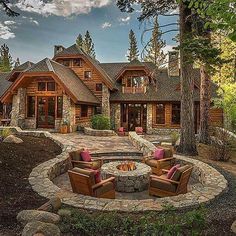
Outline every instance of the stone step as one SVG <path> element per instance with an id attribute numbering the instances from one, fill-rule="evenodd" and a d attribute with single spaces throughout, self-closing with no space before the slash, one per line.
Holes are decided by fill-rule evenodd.
<path id="1" fill-rule="evenodd" d="M 97 153 L 92 153 L 91 156 L 94 157 L 117 157 L 128 156 L 132 156 L 143 157 L 143 153 L 141 152 L 95 152 Z"/>
<path id="2" fill-rule="evenodd" d="M 104 162 L 115 161 L 124 161 L 128 160 L 133 161 L 142 161 L 143 157 L 141 156 L 104 156 L 102 157 L 104 161 Z M 99 157 L 94 157 L 94 159 L 98 158 Z"/>

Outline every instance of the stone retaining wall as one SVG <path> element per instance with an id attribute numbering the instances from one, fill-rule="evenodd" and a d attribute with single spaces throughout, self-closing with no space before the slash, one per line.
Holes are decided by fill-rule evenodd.
<path id="1" fill-rule="evenodd" d="M 112 130 L 98 130 L 87 127 L 84 127 L 84 132 L 86 135 L 97 136 L 113 136 L 118 135 Z"/>
<path id="2" fill-rule="evenodd" d="M 187 193 L 172 197 L 161 198 L 140 200 L 107 199 L 100 199 L 88 196 L 77 194 L 61 189 L 53 183 L 53 179 L 61 174 L 66 172 L 70 167 L 70 164 L 68 160 L 68 152 L 74 149 L 72 146 L 60 143 L 55 136 L 54 139 L 51 134 L 47 132 L 24 131 L 16 130 L 21 134 L 28 135 L 32 135 L 40 137 L 44 136 L 51 139 L 56 143 L 62 147 L 62 153 L 55 158 L 45 162 L 39 165 L 33 169 L 29 177 L 29 181 L 32 186 L 33 190 L 43 197 L 50 198 L 57 196 L 61 198 L 63 203 L 75 207 L 89 210 L 110 211 L 129 212 L 160 211 L 164 210 L 164 205 L 169 204 L 177 208 L 183 208 L 197 206 L 202 203 L 208 203 L 227 190 L 227 182 L 223 175 L 208 165 L 200 161 L 177 155 L 174 156 L 181 162 L 190 163 L 194 165 L 194 175 L 201 181 L 202 185 Z M 146 148 L 148 148 L 146 144 Z"/>

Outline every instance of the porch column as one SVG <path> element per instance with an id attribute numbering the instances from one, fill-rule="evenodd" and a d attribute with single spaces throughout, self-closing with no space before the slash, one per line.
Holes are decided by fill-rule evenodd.
<path id="1" fill-rule="evenodd" d="M 151 134 L 152 132 L 152 123 L 153 115 L 152 108 L 152 104 L 148 103 L 150 104 L 147 104 L 147 134 Z"/>
<path id="2" fill-rule="evenodd" d="M 75 122 L 75 106 L 71 101 L 70 97 L 64 94 L 63 97 L 63 117 L 62 121 L 66 121 L 68 123 L 70 130 L 70 132 L 76 131 L 74 130 Z"/>
<path id="3" fill-rule="evenodd" d="M 115 131 L 116 130 L 121 126 L 120 122 L 121 124 L 121 105 L 117 103 L 112 103 L 111 106 L 111 119 L 112 129 L 113 127 Z"/>
<path id="4" fill-rule="evenodd" d="M 102 113 L 103 115 L 108 117 L 110 118 L 110 92 L 107 86 L 103 84 L 102 89 Z"/>
<path id="5" fill-rule="evenodd" d="M 26 89 L 24 88 L 19 88 L 16 95 L 13 95 L 12 105 L 11 120 L 11 126 L 18 126 L 22 128 L 24 128 L 25 124 L 26 110 Z"/>

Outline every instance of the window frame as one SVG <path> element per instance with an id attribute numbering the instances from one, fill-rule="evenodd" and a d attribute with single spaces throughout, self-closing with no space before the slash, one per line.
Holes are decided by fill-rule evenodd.
<path id="1" fill-rule="evenodd" d="M 57 119 L 58 118 L 62 118 L 63 116 L 63 96 L 57 96 L 56 102 L 57 102 L 56 105 L 57 103 L 56 114 Z M 61 107 L 60 111 L 61 109 L 61 114 L 59 114 L 59 108 L 58 110 L 59 106 L 59 102 L 58 101 L 61 97 L 62 104 L 61 102 Z"/>
<path id="2" fill-rule="evenodd" d="M 35 118 L 36 116 L 35 112 L 36 114 L 35 104 L 36 106 L 36 96 L 27 96 L 27 118 Z M 32 114 L 29 114 L 30 109 L 29 108 L 30 103 L 29 99 L 32 98 L 33 98 L 32 102 L 33 101 L 32 107 L 33 111 L 32 109 Z"/>
<path id="3" fill-rule="evenodd" d="M 76 58 L 72 59 L 72 67 L 82 67 L 82 59 L 80 58 Z M 77 61 L 75 60 L 79 61 L 79 65 L 74 63 L 74 61 Z"/>
<path id="4" fill-rule="evenodd" d="M 103 87 L 103 84 L 101 83 L 97 83 L 96 82 L 95 89 L 97 92 L 101 92 Z M 97 86 L 101 86 L 101 88 L 99 87 Z M 98 88 L 99 88 L 99 89 L 98 90 Z"/>
<path id="5" fill-rule="evenodd" d="M 87 71 L 89 70 L 85 71 L 84 72 L 84 79 L 88 79 L 88 80 L 92 78 L 92 71 Z M 90 73 L 90 77 L 88 77 L 87 78 L 86 73 Z"/>
<path id="6" fill-rule="evenodd" d="M 38 81 L 37 86 L 37 91 L 40 92 L 54 92 L 58 89 L 57 88 L 56 86 L 57 86 L 55 81 Z M 48 90 L 48 86 L 49 88 L 48 84 L 50 83 L 54 83 L 54 90 Z M 40 82 L 42 85 L 44 82 L 45 86 L 45 90 L 39 90 L 39 86 Z"/>
<path id="7" fill-rule="evenodd" d="M 165 125 L 166 123 L 166 104 L 164 103 L 159 103 L 155 104 L 155 124 L 160 125 Z M 158 117 L 158 114 L 160 114 L 159 119 L 163 119 L 164 122 L 162 123 L 157 121 Z M 162 110 L 157 107 L 163 105 L 162 112 L 163 113 L 159 113 L 158 111 Z M 162 116 L 164 117 L 161 117 Z"/>
<path id="8" fill-rule="evenodd" d="M 174 125 L 180 125 L 181 123 L 181 103 L 172 103 L 171 106 L 171 124 Z M 179 123 L 177 123 L 173 122 L 173 116 L 174 118 L 173 113 L 174 112 L 176 112 L 179 111 Z M 176 105 L 180 106 L 179 107 L 178 109 L 174 109 L 172 108 Z"/>
<path id="9" fill-rule="evenodd" d="M 83 118 L 87 118 L 88 117 L 88 113 L 89 107 L 88 105 L 81 105 L 80 108 L 80 117 Z M 86 112 L 85 112 L 82 110 L 86 107 Z M 86 117 L 85 114 L 85 113 L 86 113 Z"/>

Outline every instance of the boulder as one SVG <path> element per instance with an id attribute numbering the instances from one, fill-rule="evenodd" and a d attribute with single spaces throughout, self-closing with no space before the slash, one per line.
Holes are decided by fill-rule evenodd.
<path id="1" fill-rule="evenodd" d="M 14 135 L 10 135 L 6 137 L 3 141 L 5 143 L 17 143 L 15 144 L 23 143 L 23 140 L 19 138 Z"/>
<path id="2" fill-rule="evenodd" d="M 23 226 L 27 224 L 28 222 L 35 221 L 39 221 L 47 223 L 51 223 L 55 224 L 59 223 L 60 219 L 60 216 L 56 214 L 44 211 L 34 210 L 22 210 L 17 216 L 17 221 L 21 223 Z"/>
<path id="3" fill-rule="evenodd" d="M 58 197 L 54 197 L 52 198 L 47 202 L 37 209 L 39 210 L 52 212 L 56 212 L 61 208 L 62 202 L 61 204 L 61 199 Z"/>
<path id="4" fill-rule="evenodd" d="M 24 228 L 22 234 L 22 236 L 32 236 L 36 235 L 51 236 L 60 236 L 61 234 L 60 229 L 55 225 L 50 223 L 46 223 L 38 221 L 31 221 L 33 222 L 29 222 Z"/>
<path id="5" fill-rule="evenodd" d="M 236 221 L 234 221 L 231 227 L 231 231 L 236 234 Z"/>

